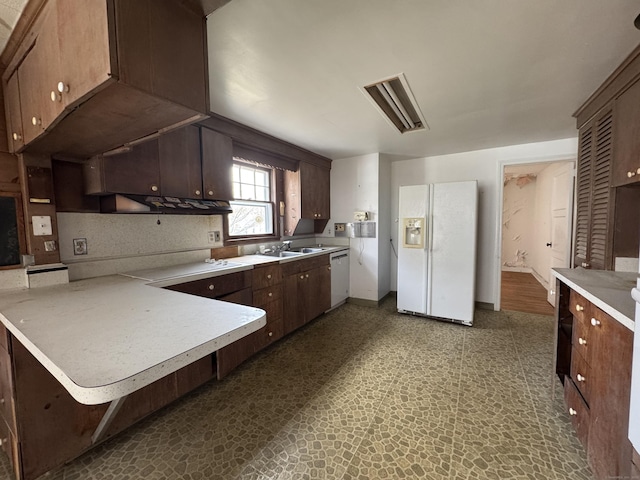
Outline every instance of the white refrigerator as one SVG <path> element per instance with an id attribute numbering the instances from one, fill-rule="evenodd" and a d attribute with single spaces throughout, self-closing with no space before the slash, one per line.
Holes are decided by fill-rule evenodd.
<path id="1" fill-rule="evenodd" d="M 399 312 L 440 318 L 471 326 L 473 322 L 475 299 L 476 245 L 478 189 L 476 181 L 401 186 L 399 196 L 399 213 L 397 307 Z"/>

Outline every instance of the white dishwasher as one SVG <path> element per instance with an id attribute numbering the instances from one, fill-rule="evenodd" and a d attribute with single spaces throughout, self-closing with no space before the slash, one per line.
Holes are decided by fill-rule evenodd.
<path id="1" fill-rule="evenodd" d="M 344 303 L 349 296 L 349 250 L 342 250 L 330 254 L 331 276 L 331 307 L 332 309 Z"/>

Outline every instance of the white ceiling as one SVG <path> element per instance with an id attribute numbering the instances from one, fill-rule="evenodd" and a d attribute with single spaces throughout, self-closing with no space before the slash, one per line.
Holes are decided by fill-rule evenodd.
<path id="1" fill-rule="evenodd" d="M 27 0 L 0 0 L 0 52 L 3 51 L 9 37 L 19 17 L 23 10 Z"/>
<path id="2" fill-rule="evenodd" d="M 289 0 L 234 0 L 208 16 L 210 90 L 212 111 L 334 159 L 375 152 L 417 157 L 571 137 L 576 136 L 575 121 L 571 115 L 640 42 L 640 33 L 632 23 L 640 11 L 638 0 Z M 403 71 L 431 130 L 401 135 L 391 127 L 358 88 Z"/>

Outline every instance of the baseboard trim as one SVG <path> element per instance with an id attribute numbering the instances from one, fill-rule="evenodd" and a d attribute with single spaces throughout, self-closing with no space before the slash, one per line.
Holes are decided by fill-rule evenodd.
<path id="1" fill-rule="evenodd" d="M 509 272 L 528 273 L 532 273 L 532 268 L 530 267 L 516 267 L 502 266 L 502 271 L 505 272 Z"/>
<path id="2" fill-rule="evenodd" d="M 491 310 L 491 311 L 495 310 L 495 306 L 494 303 L 482 302 L 476 301 L 474 306 L 478 309 L 483 310 Z"/>
<path id="3" fill-rule="evenodd" d="M 346 302 L 356 305 L 370 307 L 379 307 L 383 303 L 386 298 L 391 297 L 396 297 L 396 292 L 389 291 L 387 294 L 377 301 L 373 300 L 357 298 L 355 297 L 349 297 Z"/>

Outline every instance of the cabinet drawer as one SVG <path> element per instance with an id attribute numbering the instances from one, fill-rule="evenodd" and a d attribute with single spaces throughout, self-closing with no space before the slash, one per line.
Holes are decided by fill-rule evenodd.
<path id="1" fill-rule="evenodd" d="M 276 300 L 268 303 L 257 308 L 265 309 L 266 315 L 267 326 L 271 324 L 274 321 L 282 319 L 283 313 L 283 303 L 281 298 Z"/>
<path id="2" fill-rule="evenodd" d="M 256 341 L 256 351 L 261 349 L 280 339 L 284 334 L 284 329 L 282 317 L 278 319 L 273 321 L 268 322 L 266 326 L 257 331 L 255 339 Z"/>
<path id="3" fill-rule="evenodd" d="M 329 265 L 329 257 L 328 253 L 323 255 L 315 256 L 308 258 L 293 261 L 282 264 L 282 275 L 285 276 L 307 271 L 322 266 Z"/>
<path id="4" fill-rule="evenodd" d="M 590 364 L 591 341 L 590 336 L 591 327 L 590 322 L 585 319 L 574 317 L 572 333 L 572 345 L 573 349 L 577 350 L 586 362 Z"/>
<path id="5" fill-rule="evenodd" d="M 570 295 L 570 310 L 573 315 L 579 320 L 585 322 L 589 320 L 590 302 L 580 295 L 573 290 L 571 290 Z"/>
<path id="6" fill-rule="evenodd" d="M 253 270 L 253 288 L 257 290 L 282 283 L 282 271 L 280 265 L 276 264 L 277 265 L 272 265 L 260 267 Z"/>
<path id="7" fill-rule="evenodd" d="M 587 447 L 589 432 L 589 419 L 590 411 L 570 377 L 565 376 L 564 389 L 564 398 L 566 407 L 571 419 L 572 424 L 577 434 L 577 437 L 586 449 Z"/>
<path id="8" fill-rule="evenodd" d="M 166 287 L 167 289 L 209 298 L 216 298 L 251 286 L 251 275 L 250 271 L 239 272 L 185 283 Z"/>
<path id="9" fill-rule="evenodd" d="M 279 286 L 265 288 L 260 290 L 254 291 L 253 296 L 253 305 L 259 308 L 263 308 L 269 303 L 282 298 L 282 285 L 277 285 Z"/>
<path id="10" fill-rule="evenodd" d="M 571 369 L 571 377 L 573 380 L 575 385 L 582 395 L 588 405 L 590 402 L 590 395 L 592 382 L 591 371 L 589 366 L 578 350 L 574 347 L 572 350 Z"/>
<path id="11" fill-rule="evenodd" d="M 14 400 L 13 391 L 14 391 L 11 360 L 8 352 L 4 348 L 0 347 L 0 421 L 3 417 L 14 434 L 17 432 L 16 425 L 16 421 Z"/>
<path id="12" fill-rule="evenodd" d="M 238 304 L 243 305 L 252 306 L 253 302 L 253 296 L 251 288 L 246 288 L 239 291 L 228 294 L 217 298 L 218 300 Z"/>

